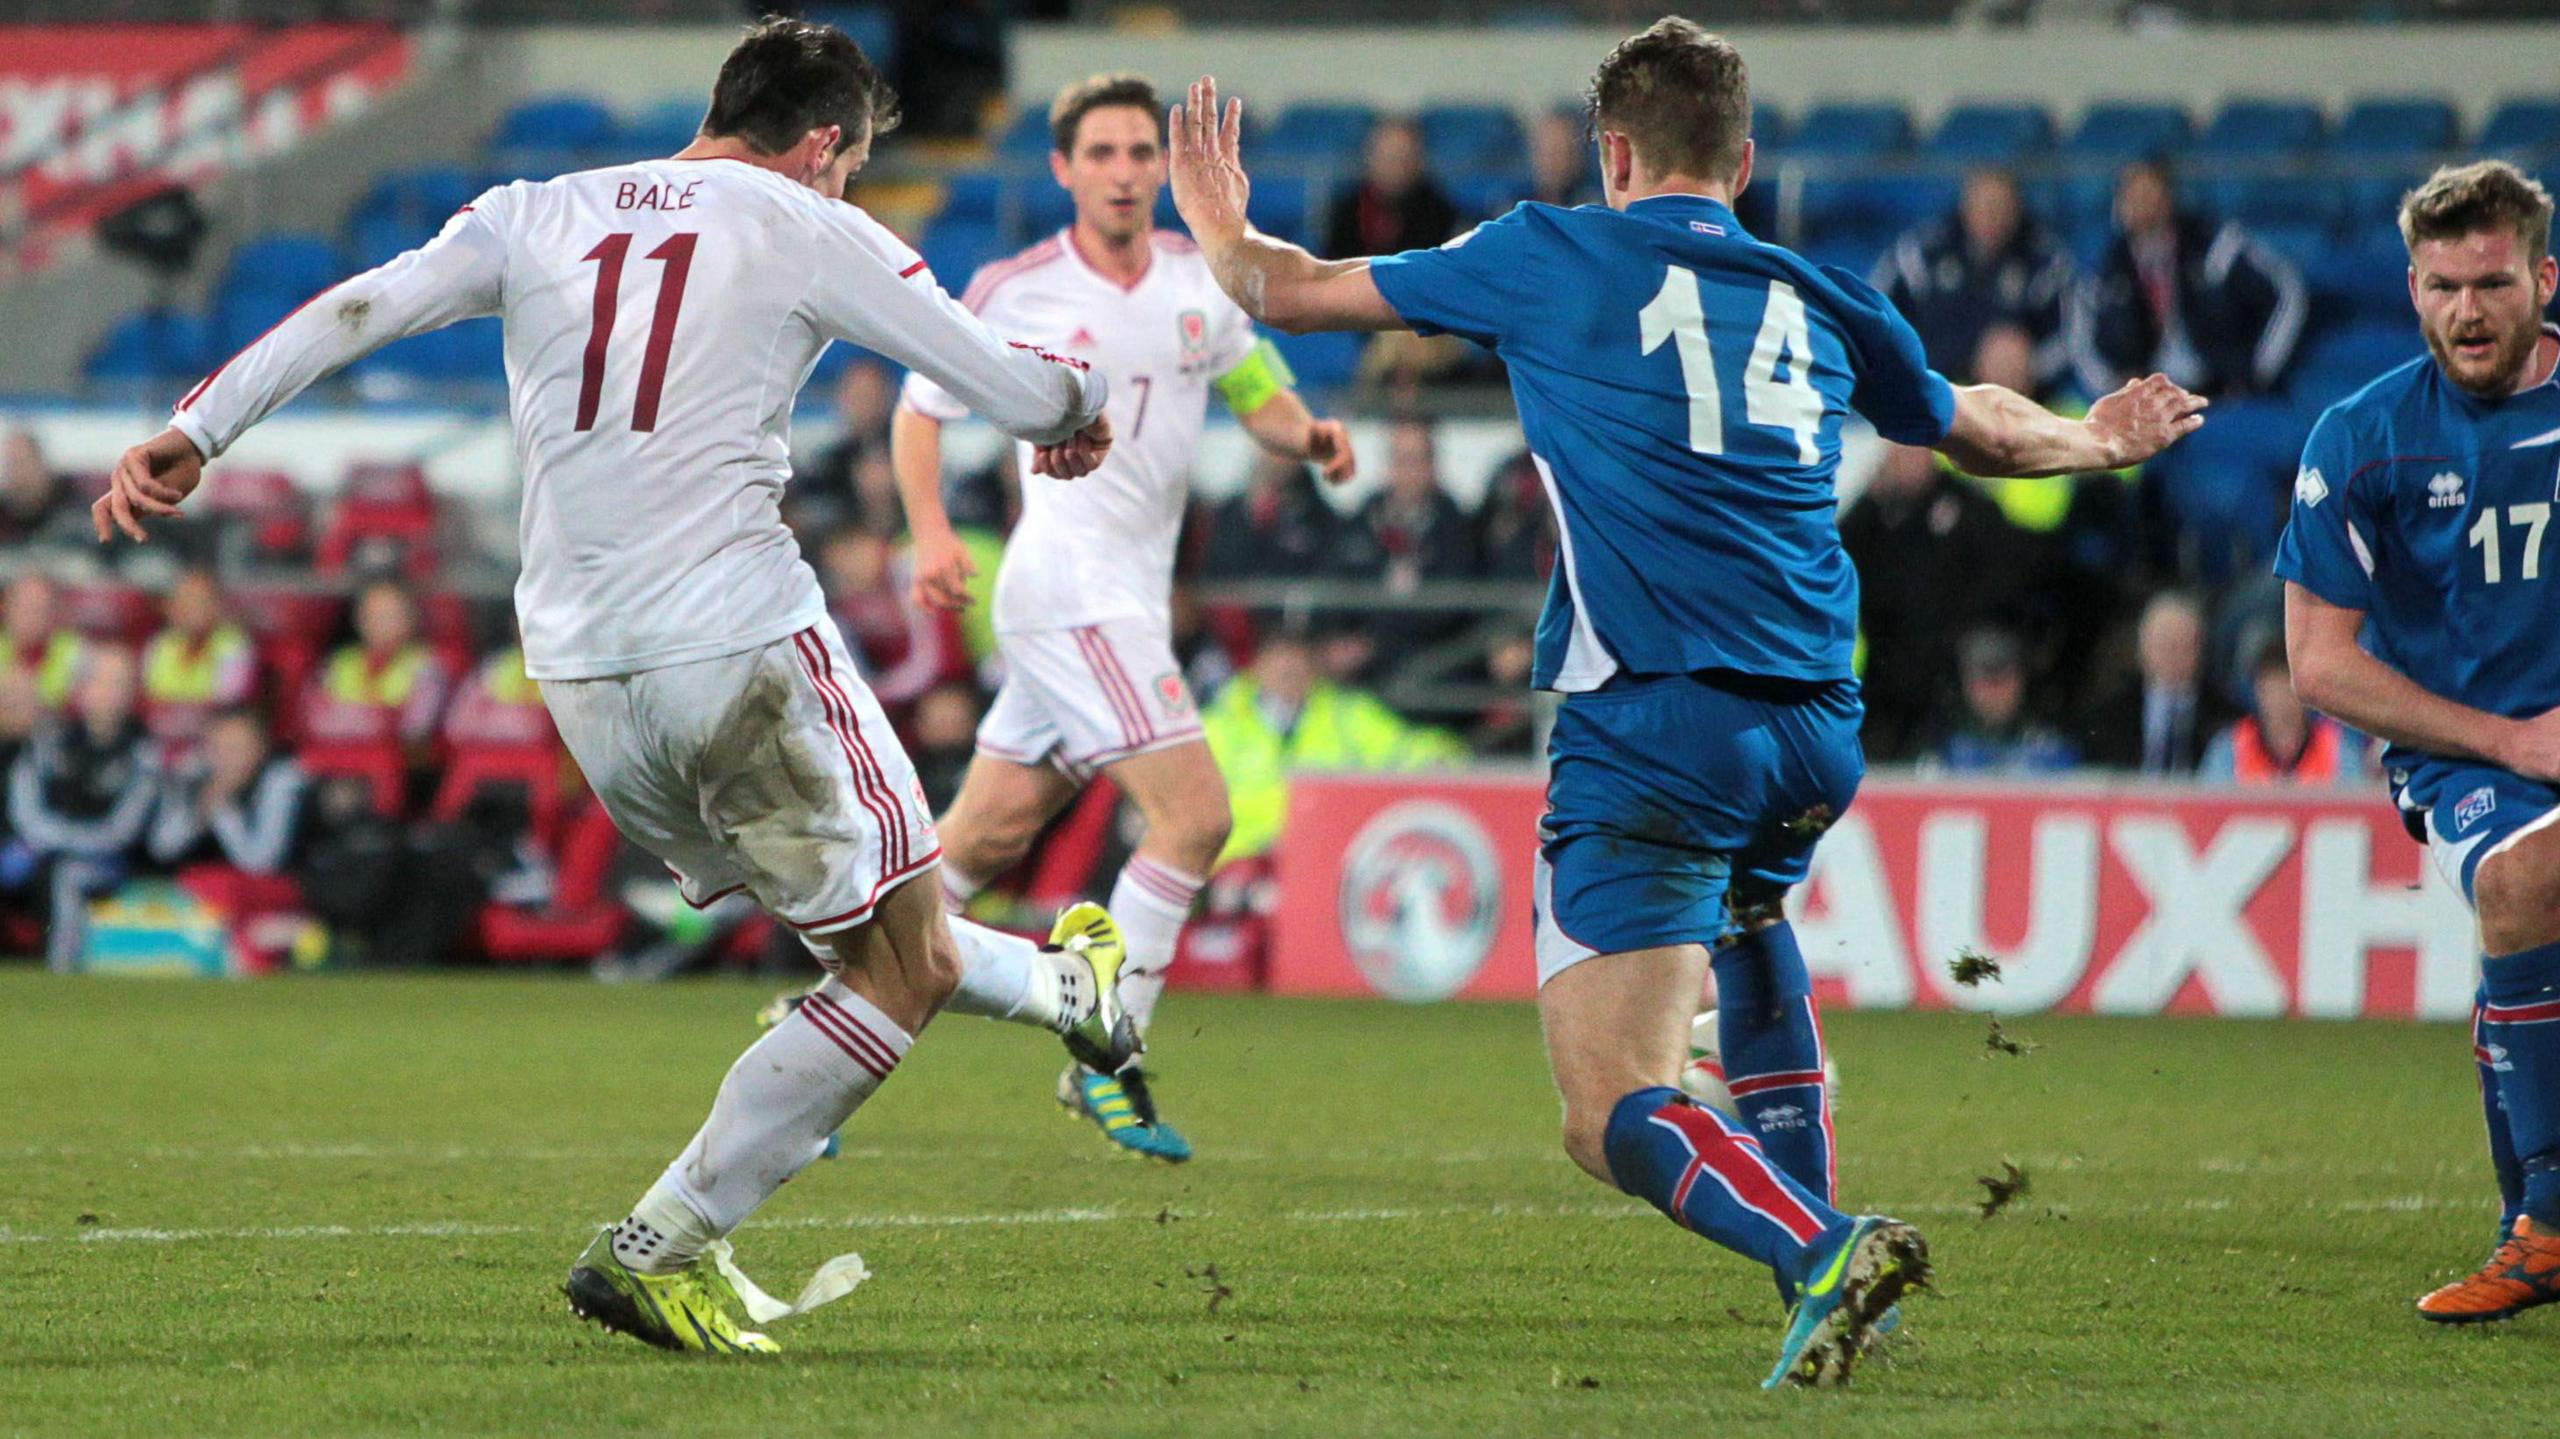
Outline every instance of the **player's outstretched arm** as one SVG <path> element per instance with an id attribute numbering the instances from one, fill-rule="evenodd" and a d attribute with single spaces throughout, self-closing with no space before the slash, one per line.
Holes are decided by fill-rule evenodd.
<path id="1" fill-rule="evenodd" d="M 1205 77 L 1191 85 L 1187 101 L 1172 107 L 1169 118 L 1170 172 L 1176 206 L 1222 289 L 1251 317 L 1287 332 L 1400 330 L 1409 327 L 1377 290 L 1366 258 L 1322 261 L 1299 247 L 1253 230 L 1246 217 L 1250 185 L 1242 165 L 1240 149 L 1241 100 L 1229 100 L 1221 114 L 1214 79 Z"/>
<path id="2" fill-rule="evenodd" d="M 2366 613 L 2331 603 L 2297 582 L 2285 584 L 2285 624 L 2288 661 L 2296 694 L 2307 705 L 2361 731 L 2391 743 L 2450 758 L 2476 759 L 2540 781 L 2560 781 L 2560 711 L 2520 721 L 2489 713 L 2434 694 L 2364 649 L 2358 640 Z"/>
<path id="3" fill-rule="evenodd" d="M 1296 392 L 1284 388 L 1271 394 L 1262 404 L 1238 418 L 1258 446 L 1267 452 L 1316 465 L 1327 483 L 1344 484 L 1356 476 L 1356 461 L 1346 428 L 1339 421 L 1317 418 Z"/>
<path id="4" fill-rule="evenodd" d="M 2005 477 L 2029 477 L 2115 469 L 2141 463 L 2200 426 L 2209 401 L 2156 374 L 2130 382 L 2099 400 L 2081 420 L 2056 415 L 2026 396 L 1994 384 L 1957 387 L 1954 422 L 1937 449 L 1969 474 Z"/>
<path id="5" fill-rule="evenodd" d="M 101 543 L 120 533 L 139 543 L 147 539 L 146 520 L 175 517 L 179 505 L 195 488 L 204 461 L 217 457 L 247 430 L 320 379 L 398 339 L 499 310 L 504 276 L 504 244 L 490 216 L 491 195 L 458 213 L 431 242 L 320 293 L 200 383 L 178 404 L 168 431 L 126 452 L 111 479 L 109 492 L 92 509 Z"/>

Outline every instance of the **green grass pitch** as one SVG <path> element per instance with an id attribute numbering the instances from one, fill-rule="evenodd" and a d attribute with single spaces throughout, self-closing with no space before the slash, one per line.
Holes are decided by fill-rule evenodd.
<path id="1" fill-rule="evenodd" d="M 1031 1031 L 947 1018 L 848 1134 L 849 1157 L 806 1172 L 738 1237 L 745 1267 L 785 1295 L 825 1256 L 859 1248 L 877 1277 L 848 1301 L 775 1331 L 790 1352 L 764 1364 L 672 1357 L 569 1321 L 554 1287 L 593 1226 L 616 1217 L 691 1132 L 767 990 L 722 982 L 630 990 L 526 978 L 302 980 L 236 985 L 58 980 L 17 971 L 0 986 L 0 1432 L 34 1434 L 1231 1434 L 2406 1434 L 2478 1431 L 2560 1351 L 2560 1315 L 2481 1332 L 2435 1332 L 2412 1317 L 2410 1298 L 2484 1254 L 2495 1217 L 2464 1035 L 2448 1026 L 2019 1019 L 2010 1030 L 2042 1046 L 2021 1058 L 1986 1057 L 1979 1016 L 1836 1015 L 1845 1198 L 1919 1221 L 1933 1237 L 1943 1287 L 1850 1391 L 1759 1393 L 1779 1324 L 1767 1278 L 1582 1177 L 1561 1156 L 1531 1010 L 1173 996 L 1157 1028 L 1163 1095 L 1202 1153 L 1182 1170 L 1117 1158 L 1052 1106 L 1053 1049 Z M 1988 1221 L 1973 1207 L 2004 1157 L 2028 1171 L 2029 1193 Z"/>

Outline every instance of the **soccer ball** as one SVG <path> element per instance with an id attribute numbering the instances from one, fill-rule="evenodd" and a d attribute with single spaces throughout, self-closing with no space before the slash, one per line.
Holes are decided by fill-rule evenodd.
<path id="1" fill-rule="evenodd" d="M 1697 1015 L 1692 1024 L 1689 1047 L 1691 1056 L 1679 1075 L 1679 1087 L 1693 1099 L 1730 1116 L 1739 1117 L 1727 1083 L 1718 1037 L 1718 1011 L 1711 1009 Z M 1839 1087 L 1836 1066 L 1826 1054 L 1824 1063 L 1825 1099 L 1836 1114 Z"/>

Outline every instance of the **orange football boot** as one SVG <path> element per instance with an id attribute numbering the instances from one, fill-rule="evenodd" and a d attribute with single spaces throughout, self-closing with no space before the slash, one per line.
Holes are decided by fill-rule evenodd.
<path id="1" fill-rule="evenodd" d="M 2529 1217 L 2518 1217 L 2512 1231 L 2478 1272 L 2431 1292 L 2417 1302 L 2421 1318 L 2448 1325 L 2502 1321 L 2531 1308 L 2560 1301 L 2560 1234 L 2538 1231 Z"/>

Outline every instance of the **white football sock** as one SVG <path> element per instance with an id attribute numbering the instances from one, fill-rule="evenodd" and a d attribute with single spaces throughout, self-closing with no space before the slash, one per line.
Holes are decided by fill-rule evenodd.
<path id="1" fill-rule="evenodd" d="M 1025 1024 L 1064 1034 L 1089 1016 L 1097 997 L 1091 993 L 1088 968 L 1079 958 L 1043 950 L 1031 941 L 956 917 L 948 920 L 963 962 L 960 983 L 946 1006 L 951 1011 Z"/>
<path id="2" fill-rule="evenodd" d="M 913 1043 L 907 1032 L 867 1001 L 830 977 L 794 1013 L 747 1050 L 728 1072 L 703 1127 L 616 1232 L 615 1257 L 640 1273 L 671 1273 L 693 1262 L 710 1241 L 727 1235 L 818 1154 L 824 1142 L 876 1091 Z"/>
<path id="3" fill-rule="evenodd" d="M 1178 940 L 1205 878 L 1183 872 L 1141 853 L 1128 860 L 1116 882 L 1108 905 L 1126 943 L 1126 959 L 1119 984 L 1120 998 L 1143 1035 L 1164 990 L 1166 972 L 1173 960 Z"/>

